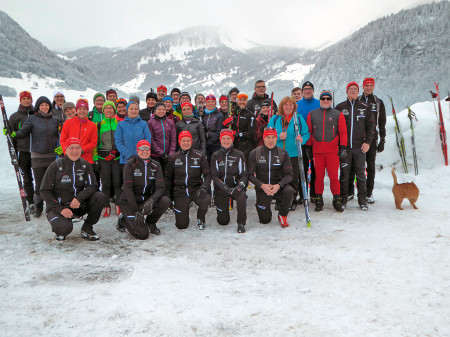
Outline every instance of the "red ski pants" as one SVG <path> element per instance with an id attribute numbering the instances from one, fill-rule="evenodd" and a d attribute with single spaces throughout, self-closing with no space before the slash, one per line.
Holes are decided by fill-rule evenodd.
<path id="1" fill-rule="evenodd" d="M 338 195 L 340 194 L 339 169 L 340 162 L 337 153 L 314 153 L 313 157 L 316 174 L 315 187 L 315 193 L 322 195 L 324 190 L 324 185 L 325 169 L 327 170 L 328 176 L 330 180 L 330 187 L 332 195 Z"/>

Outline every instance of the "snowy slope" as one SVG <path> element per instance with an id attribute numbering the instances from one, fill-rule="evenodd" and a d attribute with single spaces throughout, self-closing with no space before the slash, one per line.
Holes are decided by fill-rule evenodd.
<path id="1" fill-rule="evenodd" d="M 312 214 L 312 228 L 306 229 L 302 207 L 289 215 L 290 227 L 282 230 L 274 219 L 269 225 L 258 224 L 254 203 L 254 190 L 249 191 L 247 234 L 236 234 L 235 211 L 230 226 L 222 227 L 215 222 L 215 210 L 209 210 L 207 217 L 207 230 L 199 232 L 193 222 L 185 232 L 175 229 L 173 214 L 163 216 L 160 227 L 163 235 L 139 242 L 115 230 L 115 218 L 101 219 L 96 229 L 102 240 L 88 243 L 79 237 L 79 223 L 65 242 L 56 242 L 45 218 L 24 222 L 12 167 L 9 163 L 4 140 L 0 142 L 0 152 L 4 160 L 0 162 L 0 177 L 3 184 L 0 193 L 1 210 L 0 243 L 0 336 L 267 336 L 449 336 L 450 284 L 450 231 L 449 227 L 450 169 L 444 166 L 437 131 L 437 124 L 431 102 L 423 102 L 412 106 L 418 117 L 415 130 L 420 169 L 420 175 L 414 178 L 421 191 L 416 210 L 404 201 L 405 211 L 395 210 L 390 169 L 396 162 L 398 176 L 402 177 L 393 131 L 392 117 L 388 117 L 386 150 L 378 156 L 378 163 L 385 167 L 377 173 L 374 195 L 377 201 L 367 212 L 361 212 L 354 200 L 341 215 L 332 210 L 329 188 L 326 184 L 324 212 Z M 409 122 L 403 110 L 398 115 L 409 155 Z M 443 101 L 445 120 L 450 128 L 448 103 Z M 16 102 L 8 99 L 6 107 L 11 113 Z M 196 217 L 193 209 L 191 219 Z"/>

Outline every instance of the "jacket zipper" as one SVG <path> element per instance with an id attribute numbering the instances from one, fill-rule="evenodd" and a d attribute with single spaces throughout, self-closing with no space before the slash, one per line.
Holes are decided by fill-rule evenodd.
<path id="1" fill-rule="evenodd" d="M 145 181 L 143 193 L 143 195 L 145 195 L 145 191 L 147 186 L 147 163 L 149 162 L 144 161 L 145 169 L 144 181 Z"/>
<path id="2" fill-rule="evenodd" d="M 351 125 L 350 142 L 350 148 L 353 148 L 352 142 L 353 136 L 353 122 L 354 116 L 353 118 L 354 112 L 354 102 L 350 102 L 352 108 L 351 111 Z"/>
<path id="3" fill-rule="evenodd" d="M 271 182 L 271 150 L 269 150 L 269 179 L 268 183 L 270 186 Z"/>
<path id="4" fill-rule="evenodd" d="M 75 187 L 75 183 L 76 177 L 74 167 L 75 167 L 75 163 L 73 163 L 72 171 L 73 173 L 73 183 L 74 195 L 76 198 L 77 192 Z"/>

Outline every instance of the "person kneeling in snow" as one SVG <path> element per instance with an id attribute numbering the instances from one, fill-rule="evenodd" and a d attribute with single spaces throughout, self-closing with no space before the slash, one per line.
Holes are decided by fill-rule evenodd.
<path id="1" fill-rule="evenodd" d="M 230 218 L 229 210 L 230 198 L 236 200 L 237 206 L 237 213 L 238 233 L 245 233 L 245 228 L 247 216 L 246 211 L 246 204 L 247 198 L 246 189 L 248 177 L 247 173 L 246 162 L 244 153 L 238 150 L 234 149 L 233 145 L 234 137 L 234 131 L 227 129 L 222 129 L 220 135 L 221 149 L 213 153 L 211 161 L 211 173 L 214 184 L 214 191 L 215 203 L 217 211 L 217 220 L 220 225 L 228 225 Z"/>
<path id="2" fill-rule="evenodd" d="M 132 236 L 138 239 L 144 240 L 148 238 L 149 234 L 149 229 L 152 234 L 160 235 L 160 231 L 156 225 L 161 216 L 170 206 L 170 199 L 164 195 L 164 180 L 161 165 L 156 160 L 150 159 L 151 151 L 150 143 L 146 140 L 140 140 L 137 145 L 137 157 L 134 156 L 129 159 L 124 168 L 123 181 L 123 189 L 119 203 L 122 213 L 119 217 L 117 228 L 119 231 L 124 232 L 126 228 Z M 143 217 L 146 216 L 145 223 Z"/>
<path id="3" fill-rule="evenodd" d="M 81 143 L 78 138 L 72 137 L 66 140 L 66 154 L 63 158 L 59 158 L 48 167 L 41 184 L 40 193 L 47 205 L 46 214 L 47 218 L 52 226 L 52 230 L 56 235 L 57 240 L 65 240 L 65 237 L 72 232 L 73 228 L 72 218 L 76 217 L 80 217 L 87 214 L 87 217 L 81 229 L 81 233 L 82 237 L 93 241 L 100 239 L 93 229 L 93 225 L 97 223 L 100 217 L 103 206 L 105 202 L 105 195 L 101 192 L 97 191 L 97 184 L 93 170 L 89 162 L 81 157 L 82 151 Z"/>
<path id="4" fill-rule="evenodd" d="M 272 217 L 272 213 L 270 208 L 272 199 L 275 198 L 279 209 L 278 219 L 282 227 L 288 227 L 287 217 L 294 197 L 294 190 L 289 184 L 293 177 L 293 171 L 288 152 L 277 146 L 277 130 L 271 126 L 265 129 L 263 136 L 264 145 L 261 146 L 251 151 L 248 162 L 248 176 L 250 181 L 255 185 L 256 199 L 256 207 L 260 223 L 266 224 L 270 222 Z"/>

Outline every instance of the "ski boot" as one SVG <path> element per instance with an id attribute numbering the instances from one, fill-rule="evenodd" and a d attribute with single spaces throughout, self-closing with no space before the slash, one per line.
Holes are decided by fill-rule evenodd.
<path id="1" fill-rule="evenodd" d="M 315 208 L 314 210 L 318 212 L 321 211 L 322 211 L 324 204 L 323 200 L 323 196 L 319 194 L 318 193 L 315 197 Z"/>
<path id="2" fill-rule="evenodd" d="M 341 197 L 339 196 L 341 195 L 334 195 L 333 198 L 332 204 L 336 211 L 341 212 L 345 211 L 344 210 Z"/>
<path id="3" fill-rule="evenodd" d="M 62 236 L 60 236 L 56 235 L 55 239 L 58 241 L 64 241 L 66 239 L 65 236 L 60 235 Z"/>
<path id="4" fill-rule="evenodd" d="M 43 210 L 43 201 L 41 202 L 35 203 L 34 206 L 34 214 L 33 214 L 35 218 L 40 218 L 42 214 Z"/>
<path id="5" fill-rule="evenodd" d="M 93 226 L 85 222 L 82 227 L 81 229 L 81 233 L 82 237 L 87 239 L 91 241 L 94 241 L 99 240 L 99 236 L 94 232 L 93 227 Z"/>
<path id="6" fill-rule="evenodd" d="M 278 219 L 282 228 L 285 228 L 289 226 L 289 223 L 287 221 L 287 216 L 284 216 L 278 215 Z"/>
<path id="7" fill-rule="evenodd" d="M 204 222 L 203 222 L 199 219 L 197 219 L 198 223 L 198 228 L 199 230 L 203 230 L 205 229 L 205 225 Z"/>
<path id="8" fill-rule="evenodd" d="M 360 206 L 361 210 L 364 211 L 368 211 L 368 207 L 367 204 L 363 204 L 361 205 Z"/>
<path id="9" fill-rule="evenodd" d="M 116 225 L 116 229 L 120 232 L 124 233 L 126 231 L 126 227 L 125 229 L 124 224 L 125 220 L 122 213 L 120 213 L 119 217 L 118 215 L 118 220 Z"/>
<path id="10" fill-rule="evenodd" d="M 366 202 L 369 204 L 374 204 L 375 202 L 375 200 L 372 194 L 371 195 L 366 197 Z"/>
<path id="11" fill-rule="evenodd" d="M 240 233 L 244 233 L 246 232 L 245 227 L 245 225 L 243 224 L 238 224 L 237 232 Z"/>
<path id="12" fill-rule="evenodd" d="M 109 207 L 105 207 L 103 215 L 103 217 L 109 217 L 111 213 L 111 208 Z"/>
<path id="13" fill-rule="evenodd" d="M 157 224 L 148 224 L 148 225 L 150 232 L 151 233 L 156 235 L 160 235 L 161 233 L 159 229 L 156 225 Z"/>

